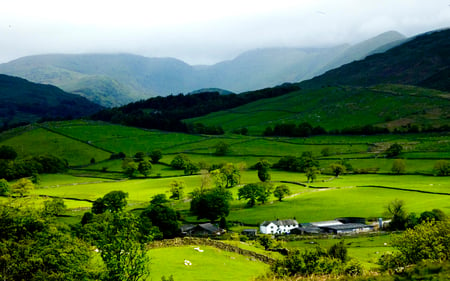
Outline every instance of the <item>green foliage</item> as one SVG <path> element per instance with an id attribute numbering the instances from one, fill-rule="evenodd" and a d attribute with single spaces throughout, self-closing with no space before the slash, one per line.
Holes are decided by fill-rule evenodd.
<path id="1" fill-rule="evenodd" d="M 252 184 L 247 184 L 243 187 L 238 190 L 238 193 L 239 199 L 244 198 L 244 199 L 248 199 L 248 206 L 253 207 L 257 201 L 263 204 L 267 201 L 272 192 L 272 185 L 268 183 L 250 183 Z"/>
<path id="2" fill-rule="evenodd" d="M 47 216 L 57 216 L 62 215 L 65 210 L 66 210 L 66 206 L 64 203 L 63 199 L 59 198 L 53 198 L 52 200 L 48 200 L 44 201 L 44 207 L 43 214 Z"/>
<path id="3" fill-rule="evenodd" d="M 18 180 L 18 181 L 11 185 L 11 190 L 13 194 L 19 194 L 20 197 L 22 197 L 27 194 L 32 190 L 34 189 L 34 185 L 31 180 L 30 180 L 26 178 L 22 178 Z"/>
<path id="4" fill-rule="evenodd" d="M 341 262 L 345 263 L 348 259 L 348 253 L 347 248 L 344 243 L 344 240 L 341 240 L 341 241 L 331 246 L 328 250 L 328 255 L 333 258 L 335 258 L 341 260 Z"/>
<path id="5" fill-rule="evenodd" d="M 170 166 L 174 169 L 179 170 L 183 170 L 185 167 L 186 163 L 190 161 L 186 155 L 182 154 L 177 154 L 172 160 L 170 164 Z"/>
<path id="6" fill-rule="evenodd" d="M 273 193 L 274 196 L 281 202 L 284 197 L 289 195 L 292 193 L 287 185 L 281 185 L 276 187 Z"/>
<path id="7" fill-rule="evenodd" d="M 10 281 L 21 280 L 99 280 L 101 268 L 92 266 L 92 252 L 85 242 L 72 236 L 68 227 L 57 223 L 52 217 L 44 215 L 39 211 L 22 206 L 20 208 L 9 205 L 0 205 L 0 279 Z"/>
<path id="8" fill-rule="evenodd" d="M 311 151 L 303 151 L 301 157 L 289 156 L 285 156 L 280 159 L 274 166 L 274 168 L 283 169 L 281 170 L 289 171 L 304 172 L 309 168 L 310 168 L 314 167 L 319 168 L 319 163 L 313 155 Z"/>
<path id="9" fill-rule="evenodd" d="M 228 153 L 230 149 L 230 145 L 223 141 L 219 141 L 215 146 L 215 155 L 219 156 L 223 156 L 227 154 Z"/>
<path id="10" fill-rule="evenodd" d="M 318 247 L 319 248 L 302 251 L 295 251 L 282 260 L 278 260 L 273 264 L 271 268 L 274 273 L 279 276 L 290 276 L 299 275 L 304 276 L 319 275 L 334 274 L 342 272 L 342 267 L 343 265 L 340 260 L 330 257 L 325 250 Z"/>
<path id="11" fill-rule="evenodd" d="M 185 187 L 186 186 L 184 181 L 181 181 L 175 180 L 170 183 L 170 191 L 172 194 L 170 197 L 171 199 L 178 200 L 182 199 L 184 195 L 184 191 Z"/>
<path id="12" fill-rule="evenodd" d="M 438 176 L 446 176 L 450 175 L 450 162 L 447 160 L 437 160 L 434 166 L 434 170 Z"/>
<path id="13" fill-rule="evenodd" d="M 129 158 L 124 158 L 122 162 L 122 170 L 123 170 L 125 175 L 129 177 L 134 177 L 138 169 L 139 164 L 134 161 L 133 159 Z"/>
<path id="14" fill-rule="evenodd" d="M 440 262 L 449 260 L 450 256 L 450 221 L 448 220 L 436 222 L 432 221 L 425 221 L 411 229 L 407 229 L 401 234 L 393 238 L 393 245 L 398 251 L 397 253 L 384 255 L 379 261 L 384 270 L 402 270 L 405 266 L 418 263 L 424 261 Z"/>
<path id="15" fill-rule="evenodd" d="M 217 187 L 230 188 L 240 183 L 240 170 L 238 166 L 232 163 L 226 163 L 219 169 L 213 170 L 211 173 L 215 180 L 216 184 Z"/>
<path id="16" fill-rule="evenodd" d="M 271 236 L 273 235 L 264 234 L 260 234 L 262 235 L 258 235 L 257 240 L 259 244 L 265 248 L 265 250 L 267 250 L 273 247 L 277 243 L 275 239 Z"/>
<path id="17" fill-rule="evenodd" d="M 156 164 L 162 159 L 163 155 L 162 151 L 159 149 L 154 149 L 156 150 L 152 150 L 149 154 L 149 158 L 150 157 L 153 164 Z"/>
<path id="18" fill-rule="evenodd" d="M 216 188 L 205 190 L 201 190 L 197 189 L 192 192 L 192 198 L 190 208 L 191 212 L 196 215 L 200 219 L 205 218 L 211 221 L 215 221 L 220 218 L 227 217 L 230 211 L 230 202 L 232 199 L 232 194 L 227 190 L 223 188 L 216 187 Z"/>
<path id="19" fill-rule="evenodd" d="M 138 152 L 134 155 L 134 157 L 136 162 L 138 162 L 143 161 L 146 156 L 146 154 L 144 152 L 140 151 Z"/>
<path id="20" fill-rule="evenodd" d="M 177 220 L 177 214 L 174 210 L 163 203 L 156 203 L 153 199 L 150 205 L 140 214 L 141 223 L 158 227 L 159 230 L 162 234 L 164 239 L 169 239 L 178 236 L 179 232 L 179 224 Z"/>
<path id="21" fill-rule="evenodd" d="M 405 172 L 406 166 L 405 160 L 403 159 L 395 159 L 392 165 L 391 171 L 396 174 L 400 174 Z"/>
<path id="22" fill-rule="evenodd" d="M 152 169 L 152 165 L 149 160 L 143 160 L 139 162 L 138 165 L 137 169 L 139 172 L 140 173 L 146 177 L 150 174 Z"/>
<path id="23" fill-rule="evenodd" d="M 305 174 L 307 178 L 308 183 L 311 182 L 311 183 L 314 182 L 314 181 L 320 173 L 320 171 L 317 167 L 313 166 L 311 167 L 310 167 L 305 170 Z"/>
<path id="24" fill-rule="evenodd" d="M 386 156 L 389 158 L 395 157 L 399 155 L 403 149 L 403 146 L 397 143 L 393 143 L 386 151 Z"/>
<path id="25" fill-rule="evenodd" d="M 0 160 L 0 178 L 4 178 L 8 180 L 16 179 L 33 176 L 33 174 L 52 173 L 57 173 L 64 172 L 68 169 L 68 164 L 66 161 L 54 156 L 48 155 L 42 155 L 40 156 L 35 156 L 13 161 L 11 160 Z"/>
<path id="26" fill-rule="evenodd" d="M 330 165 L 330 168 L 335 176 L 336 177 L 340 177 L 338 176 L 346 172 L 346 170 L 345 166 L 342 165 L 337 163 L 334 163 Z"/>
<path id="27" fill-rule="evenodd" d="M 146 253 L 145 244 L 139 242 L 140 233 L 138 220 L 133 214 L 124 212 L 117 212 L 111 214 L 108 218 L 101 223 L 101 227 L 102 231 L 98 233 L 99 237 L 95 242 L 99 249 L 102 259 L 105 264 L 107 272 L 103 280 L 119 281 L 117 280 L 130 280 L 134 281 L 146 279 L 149 273 L 149 259 Z"/>
<path id="28" fill-rule="evenodd" d="M 391 218 L 391 223 L 390 221 L 389 228 L 392 230 L 402 230 L 406 228 L 407 217 L 407 213 L 405 209 L 405 204 L 403 200 L 399 200 L 397 199 L 392 201 L 387 205 L 386 210 L 387 215 Z"/>
<path id="29" fill-rule="evenodd" d="M 8 182 L 4 179 L 0 179 L 0 195 L 7 195 L 11 192 L 11 188 Z"/>
<path id="30" fill-rule="evenodd" d="M 10 146 L 9 146 L 4 145 L 0 146 L 0 159 L 11 160 L 15 160 L 17 157 L 17 153 L 14 149 L 14 148 Z"/>
<path id="31" fill-rule="evenodd" d="M 200 170 L 200 167 L 196 164 L 191 161 L 186 161 L 184 164 L 184 174 L 187 175 L 192 175 L 196 173 Z"/>
<path id="32" fill-rule="evenodd" d="M 122 191 L 111 191 L 101 198 L 99 198 L 95 201 L 94 202 L 92 208 L 92 212 L 95 214 L 100 214 L 106 212 L 104 211 L 109 211 L 113 213 L 116 213 L 122 211 L 127 204 L 127 202 L 126 198 L 128 197 L 128 193 L 126 193 Z"/>
<path id="33" fill-rule="evenodd" d="M 271 174 L 270 176 L 269 172 L 271 165 L 267 160 L 263 159 L 256 163 L 254 167 L 257 169 L 258 173 L 258 178 L 263 182 L 269 181 L 271 178 Z"/>

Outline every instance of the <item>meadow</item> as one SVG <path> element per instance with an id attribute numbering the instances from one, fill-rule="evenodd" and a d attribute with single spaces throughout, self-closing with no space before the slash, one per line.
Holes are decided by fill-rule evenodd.
<path id="1" fill-rule="evenodd" d="M 257 228 L 260 223 L 267 220 L 295 218 L 298 222 L 309 222 L 329 220 L 339 217 L 364 217 L 371 220 L 386 216 L 385 211 L 389 202 L 398 199 L 403 200 L 407 211 L 418 213 L 437 208 L 450 215 L 450 182 L 447 177 L 434 177 L 433 166 L 437 159 L 450 159 L 449 134 L 425 134 L 358 136 L 335 136 L 329 135 L 306 138 L 287 138 L 233 135 L 213 136 L 160 132 L 91 121 L 80 120 L 46 123 L 2 136 L 0 144 L 12 146 L 18 153 L 20 159 L 31 155 L 52 154 L 68 160 L 69 170 L 63 174 L 41 175 L 41 181 L 31 193 L 33 204 L 40 206 L 47 196 L 63 197 L 70 217 L 60 219 L 69 223 L 76 223 L 91 206 L 91 202 L 113 190 L 121 190 L 129 194 L 127 211 L 146 207 L 156 194 L 169 194 L 170 184 L 175 180 L 185 182 L 184 199 L 170 201 L 170 206 L 180 212 L 184 223 L 195 223 L 199 220 L 189 213 L 189 193 L 201 185 L 202 175 L 185 176 L 183 170 L 174 170 L 168 165 L 177 154 L 184 153 L 192 162 L 208 164 L 233 163 L 242 165 L 240 185 L 229 189 L 233 195 L 230 215 L 226 218 L 232 224 L 231 231 L 239 232 L 244 228 Z M 206 247 L 202 256 L 190 247 L 152 249 L 149 253 L 152 259 L 151 280 L 160 280 L 162 275 L 168 277 L 172 274 L 175 280 L 249 280 L 269 270 L 266 264 L 249 260 L 245 257 Z M 238 189 L 245 184 L 259 182 L 257 172 L 249 168 L 263 158 L 274 164 L 283 156 L 300 156 L 305 152 L 311 152 L 319 161 L 321 172 L 313 183 L 308 183 L 304 173 L 290 172 L 273 169 L 269 171 L 274 186 L 287 184 L 292 193 L 281 202 L 271 195 L 267 203 L 248 208 L 246 200 L 238 200 Z M 357 259 L 367 268 L 376 268 L 376 261 L 384 251 L 390 251 L 390 234 L 358 237 L 345 237 L 350 257 Z M 129 179 L 123 173 L 121 159 L 109 159 L 112 153 L 124 152 L 129 157 L 138 152 L 148 152 L 159 148 L 164 155 L 159 164 L 154 164 L 150 175 L 146 178 L 141 175 Z M 397 157 L 405 159 L 406 168 L 404 174 L 394 175 L 390 170 L 395 159 L 385 157 L 384 150 L 394 143 L 400 143 L 405 150 Z M 334 239 L 309 238 L 283 243 L 286 248 L 293 249 L 313 247 L 319 245 L 327 248 L 338 241 Z M 329 169 L 329 165 L 344 159 L 356 169 L 367 169 L 375 172 L 368 174 L 347 173 L 335 178 Z M 223 141 L 231 146 L 226 155 L 220 156 L 215 155 L 215 145 Z M 186 267 L 183 262 L 184 258 L 191 260 L 192 266 Z M 254 247 L 240 244 L 241 247 Z M 240 243 L 235 240 L 228 243 Z"/>

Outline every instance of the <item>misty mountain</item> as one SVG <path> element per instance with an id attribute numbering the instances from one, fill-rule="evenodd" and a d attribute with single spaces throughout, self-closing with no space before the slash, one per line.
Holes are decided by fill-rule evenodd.
<path id="1" fill-rule="evenodd" d="M 68 92 L 75 93 L 85 97 L 92 101 L 108 107 L 126 104 L 130 102 L 159 95 L 164 96 L 172 94 L 185 93 L 204 88 L 219 88 L 238 93 L 277 85 L 287 82 L 296 82 L 311 78 L 333 68 L 352 61 L 361 59 L 382 47 L 405 38 L 397 32 L 387 32 L 369 40 L 353 45 L 343 45 L 326 48 L 271 48 L 252 50 L 244 53 L 232 60 L 222 62 L 209 66 L 192 66 L 173 58 L 151 58 L 128 54 L 93 54 L 71 55 L 57 54 L 41 55 L 25 57 L 0 65 L 0 73 L 22 77 L 34 82 L 55 85 Z"/>
<path id="2" fill-rule="evenodd" d="M 67 93 L 54 86 L 33 83 L 21 78 L 4 75 L 0 74 L 0 97 L 2 101 L 0 104 L 0 125 L 5 126 L 15 124 L 22 122 L 34 122 L 43 118 L 76 118 L 90 115 L 102 109 L 100 105 L 91 102 L 85 98 L 75 94 Z"/>
<path id="3" fill-rule="evenodd" d="M 367 57 L 363 60 L 353 62 L 327 72 L 310 80 L 299 83 L 302 88 L 316 88 L 331 85 L 345 85 L 368 86 L 387 83 L 398 84 L 412 85 L 435 89 L 443 91 L 450 91 L 450 29 L 445 29 L 419 35 L 406 41 L 402 44 L 390 49 L 383 53 L 375 54 Z"/>

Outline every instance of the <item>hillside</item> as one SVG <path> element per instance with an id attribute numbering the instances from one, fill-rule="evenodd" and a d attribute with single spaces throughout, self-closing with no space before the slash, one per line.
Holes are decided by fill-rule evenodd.
<path id="1" fill-rule="evenodd" d="M 0 95 L 2 102 L 0 105 L 0 124 L 5 127 L 11 125 L 22 122 L 34 122 L 43 118 L 76 118 L 89 115 L 101 109 L 102 107 L 89 101 L 85 98 L 78 95 L 67 93 L 54 86 L 33 83 L 24 79 L 0 74 Z"/>
<path id="2" fill-rule="evenodd" d="M 363 58 L 381 47 L 405 38 L 400 34 L 395 32 L 387 32 L 376 37 L 352 46 L 348 45 L 333 46 L 326 48 L 272 48 L 251 50 L 238 56 L 233 60 L 221 62 L 210 66 L 192 66 L 174 58 L 151 58 L 128 54 L 89 54 L 73 55 L 53 54 L 24 57 L 4 64 L 0 64 L 0 73 L 22 77 L 34 82 L 55 85 L 66 91 L 78 94 L 104 106 L 109 107 L 122 105 L 134 101 L 159 95 L 166 96 L 171 94 L 186 93 L 203 88 L 222 88 L 236 93 L 269 87 L 287 82 L 296 82 L 311 78 L 339 65 Z"/>
<path id="3" fill-rule="evenodd" d="M 320 126 L 329 131 L 344 130 L 361 128 L 367 125 L 373 125 L 391 130 L 405 130 L 415 124 L 421 129 L 450 126 L 450 115 L 448 109 L 450 105 L 450 95 L 444 92 L 411 86 L 401 85 L 379 85 L 372 87 L 329 87 L 313 90 L 301 90 L 277 97 L 261 100 L 228 110 L 212 113 L 201 117 L 184 120 L 188 123 L 200 122 L 206 125 L 214 126 L 221 125 L 225 131 L 233 131 L 240 128 L 247 128 L 250 134 L 261 135 L 266 127 L 284 123 L 298 123 L 307 122 L 314 126 Z"/>
<path id="4" fill-rule="evenodd" d="M 450 92 L 449 74 L 450 60 L 450 29 L 446 29 L 420 35 L 405 42 L 383 53 L 372 55 L 363 60 L 350 63 L 307 81 L 300 83 L 301 87 L 310 88 L 315 88 L 328 85 L 348 85 L 369 86 L 384 83 L 404 84 L 420 86 Z"/>

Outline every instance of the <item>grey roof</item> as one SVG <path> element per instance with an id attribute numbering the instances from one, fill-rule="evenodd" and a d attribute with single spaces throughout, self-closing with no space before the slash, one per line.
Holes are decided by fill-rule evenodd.
<path id="1" fill-rule="evenodd" d="M 288 219 L 284 220 L 279 220 L 269 221 L 265 221 L 260 225 L 265 226 L 266 226 L 270 224 L 271 223 L 273 223 L 278 226 L 299 225 L 298 224 L 298 222 L 296 220 L 292 219 Z"/>
<path id="2" fill-rule="evenodd" d="M 209 232 L 214 233 L 220 231 L 220 228 L 219 228 L 214 225 L 210 223 L 202 223 L 204 224 L 199 224 L 198 226 L 203 229 L 208 231 Z"/>
<path id="3" fill-rule="evenodd" d="M 369 228 L 373 228 L 373 226 L 364 224 L 356 223 L 350 223 L 346 224 L 338 225 L 326 226 L 326 228 L 336 230 L 347 230 L 352 229 Z"/>

